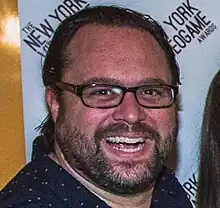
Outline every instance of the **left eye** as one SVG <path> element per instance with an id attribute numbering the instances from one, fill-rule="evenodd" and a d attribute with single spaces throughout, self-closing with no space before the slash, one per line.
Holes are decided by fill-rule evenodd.
<path id="1" fill-rule="evenodd" d="M 141 95 L 155 96 L 162 96 L 163 93 L 162 92 L 160 89 L 149 88 L 147 89 L 142 89 L 141 93 L 143 94 Z"/>

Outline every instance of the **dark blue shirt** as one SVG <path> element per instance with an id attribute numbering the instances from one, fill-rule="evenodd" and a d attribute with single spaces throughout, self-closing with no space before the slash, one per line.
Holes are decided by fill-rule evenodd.
<path id="1" fill-rule="evenodd" d="M 60 166 L 51 159 L 45 155 L 37 153 L 36 157 L 19 172 L 16 176 L 0 193 L 0 208 L 12 207 L 17 208 L 47 208 L 51 207 L 56 208 L 107 208 L 109 207 L 105 202 L 101 200 L 87 189 Z M 155 189 L 153 193 L 151 208 L 193 208 L 182 187 L 172 172 L 164 166 L 164 169 L 161 173 L 156 182 Z"/>

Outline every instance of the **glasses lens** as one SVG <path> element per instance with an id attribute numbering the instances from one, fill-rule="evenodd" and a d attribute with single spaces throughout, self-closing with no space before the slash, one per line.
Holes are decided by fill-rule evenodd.
<path id="1" fill-rule="evenodd" d="M 89 86 L 83 89 L 82 96 L 83 99 L 86 104 L 92 107 L 109 107 L 117 105 L 119 103 L 123 93 L 121 88 L 109 85 L 96 85 L 94 86 Z"/>
<path id="2" fill-rule="evenodd" d="M 174 97 L 173 89 L 171 87 L 165 86 L 143 86 L 139 88 L 137 92 L 137 98 L 141 105 L 143 105 L 147 107 L 162 107 L 171 105 L 173 101 Z"/>

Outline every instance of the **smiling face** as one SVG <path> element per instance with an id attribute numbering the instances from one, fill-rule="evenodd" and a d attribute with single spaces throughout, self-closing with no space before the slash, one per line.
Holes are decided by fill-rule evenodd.
<path id="1" fill-rule="evenodd" d="M 169 108 L 157 109 L 150 109 L 142 107 L 138 104 L 133 93 L 129 92 L 126 93 L 122 102 L 119 106 L 107 109 L 98 109 L 86 107 L 82 102 L 80 98 L 73 94 L 65 91 L 58 102 L 53 96 L 47 95 L 52 116 L 55 123 L 55 139 L 65 159 L 71 167 L 79 173 L 85 178 L 96 185 L 113 193 L 120 194 L 133 194 L 142 192 L 150 186 L 157 176 L 171 148 L 176 135 L 177 121 L 175 104 Z M 172 79 L 169 67 L 164 52 L 153 37 L 147 32 L 126 27 L 111 27 L 96 25 L 88 25 L 81 28 L 76 34 L 69 44 L 65 54 L 67 58 L 65 63 L 63 75 L 61 81 L 77 85 L 88 83 L 111 84 L 115 84 L 127 87 L 131 87 L 146 84 L 171 84 Z"/>

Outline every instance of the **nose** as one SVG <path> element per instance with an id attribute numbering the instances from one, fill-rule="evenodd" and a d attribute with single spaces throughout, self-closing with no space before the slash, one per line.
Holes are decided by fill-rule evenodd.
<path id="1" fill-rule="evenodd" d="M 140 106 L 137 101 L 134 94 L 131 92 L 127 92 L 124 97 L 122 103 L 114 110 L 113 115 L 112 114 L 114 120 L 121 121 L 125 122 L 129 124 L 134 124 L 138 122 L 142 121 L 146 119 L 146 113 L 144 109 L 144 107 Z"/>

